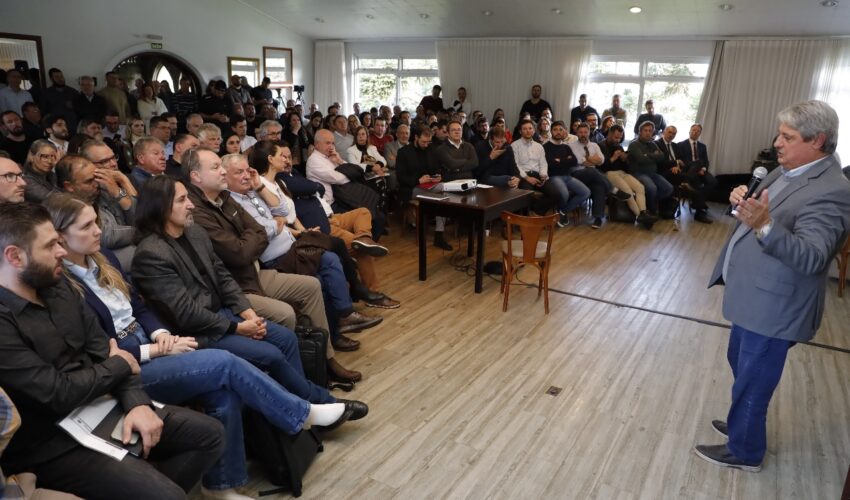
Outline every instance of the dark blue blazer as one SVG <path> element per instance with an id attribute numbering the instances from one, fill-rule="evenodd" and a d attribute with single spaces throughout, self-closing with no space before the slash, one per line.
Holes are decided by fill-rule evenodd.
<path id="1" fill-rule="evenodd" d="M 111 315 L 107 307 L 94 292 L 74 276 L 70 275 L 84 290 L 85 301 L 95 314 L 101 326 L 110 337 L 117 340 L 117 335 Z M 138 292 L 131 286 L 130 298 L 134 316 L 147 334 L 159 329 L 166 329 L 152 311 L 148 310 Z M 117 258 L 110 250 L 102 248 L 101 253 L 105 256 L 112 266 L 120 271 L 125 281 L 130 283 L 130 279 L 124 272 Z M 127 350 L 138 360 L 140 356 L 139 347 L 135 346 Z"/>
<path id="2" fill-rule="evenodd" d="M 322 205 L 315 195 L 323 196 L 325 190 L 323 185 L 317 182 L 307 179 L 294 169 L 291 174 L 279 173 L 275 179 L 282 181 L 290 192 L 293 198 L 298 218 L 306 228 L 319 227 L 322 232 L 326 234 L 330 234 L 330 227 L 327 215 Z"/>
<path id="3" fill-rule="evenodd" d="M 686 166 L 690 167 L 694 162 L 693 154 L 690 142 L 688 139 L 682 141 L 677 144 L 678 149 L 677 150 L 678 157 L 685 162 Z M 697 146 L 700 165 L 708 169 L 709 163 L 706 145 L 698 140 Z"/>

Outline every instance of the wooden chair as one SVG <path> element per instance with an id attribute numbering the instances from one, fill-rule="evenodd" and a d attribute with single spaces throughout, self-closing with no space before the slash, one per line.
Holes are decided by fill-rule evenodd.
<path id="1" fill-rule="evenodd" d="M 538 299 L 543 293 L 545 314 L 549 314 L 548 291 L 548 277 L 551 260 L 551 250 L 555 224 L 559 217 L 557 213 L 544 216 L 522 216 L 508 212 L 502 212 L 501 219 L 506 223 L 506 240 L 502 241 L 501 247 L 502 251 L 503 269 L 501 285 L 501 291 L 504 295 L 503 306 L 503 312 L 507 310 L 508 305 L 510 284 L 520 265 L 528 264 L 537 268 L 539 272 L 538 287 Z M 517 240 L 513 239 L 513 225 L 519 227 L 521 239 Z M 548 236 L 546 241 L 540 241 L 541 233 L 548 228 Z"/>
<path id="2" fill-rule="evenodd" d="M 843 297 L 843 292 L 846 285 L 848 261 L 850 258 L 850 237 L 848 237 L 839 253 L 837 254 L 836 258 L 838 265 L 838 269 L 839 273 L 838 278 L 838 297 Z"/>

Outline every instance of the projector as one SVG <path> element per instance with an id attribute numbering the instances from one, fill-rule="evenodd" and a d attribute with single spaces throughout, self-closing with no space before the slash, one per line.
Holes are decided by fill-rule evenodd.
<path id="1" fill-rule="evenodd" d="M 448 192 L 463 192 L 468 191 L 474 189 L 477 185 L 477 180 L 473 179 L 460 179 L 443 183 L 443 191 Z"/>

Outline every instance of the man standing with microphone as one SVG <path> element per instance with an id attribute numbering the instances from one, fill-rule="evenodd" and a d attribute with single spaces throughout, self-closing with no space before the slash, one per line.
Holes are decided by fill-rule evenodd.
<path id="1" fill-rule="evenodd" d="M 781 167 L 772 171 L 751 197 L 745 198 L 747 186 L 738 186 L 729 197 L 737 209 L 738 224 L 721 252 L 708 286 L 724 283 L 723 314 L 732 324 L 727 356 L 734 378 L 731 404 L 726 422 L 715 420 L 711 426 L 729 439 L 725 445 L 696 445 L 695 453 L 701 458 L 717 465 L 759 472 L 766 450 L 766 418 L 769 402 L 781 377 L 789 347 L 814 337 L 823 315 L 828 267 L 850 231 L 850 186 L 833 154 L 837 146 L 838 117 L 834 109 L 824 102 L 813 100 L 787 107 L 778 114 L 779 134 L 775 142 Z"/>

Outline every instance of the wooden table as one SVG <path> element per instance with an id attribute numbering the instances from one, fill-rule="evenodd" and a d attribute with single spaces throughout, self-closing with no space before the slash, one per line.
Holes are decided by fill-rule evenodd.
<path id="1" fill-rule="evenodd" d="M 419 280 L 425 281 L 427 277 L 427 259 L 426 255 L 428 243 L 425 234 L 425 230 L 429 216 L 441 216 L 468 221 L 471 227 L 468 236 L 467 254 L 472 257 L 474 244 L 473 235 L 477 237 L 475 265 L 475 293 L 482 293 L 485 223 L 500 217 L 502 211 L 519 211 L 527 209 L 532 199 L 532 190 L 491 187 L 486 189 L 480 188 L 463 193 L 434 192 L 429 194 L 436 196 L 448 195 L 447 199 L 439 200 L 417 197 L 419 204 L 417 225 L 419 244 Z"/>

